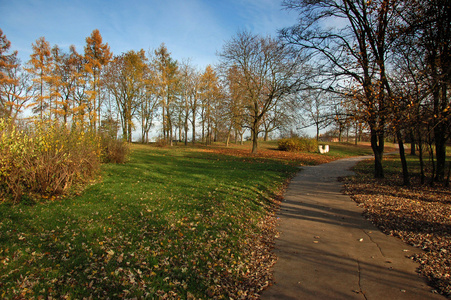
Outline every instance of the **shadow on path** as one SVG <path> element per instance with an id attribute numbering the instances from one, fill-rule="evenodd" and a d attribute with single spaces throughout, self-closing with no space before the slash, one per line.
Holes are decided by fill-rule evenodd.
<path id="1" fill-rule="evenodd" d="M 273 268 L 275 284 L 262 293 L 261 299 L 434 299 L 446 299 L 439 295 L 431 293 L 424 280 L 415 272 L 417 265 L 405 256 L 420 251 L 395 238 L 384 235 L 372 224 L 362 217 L 363 210 L 346 195 L 341 194 L 342 185 L 336 178 L 351 175 L 350 168 L 358 161 L 370 157 L 360 157 L 340 160 L 317 166 L 303 168 L 290 184 L 285 194 L 278 216 L 280 220 L 278 228 L 280 236 L 276 241 L 275 250 L 278 260 Z"/>

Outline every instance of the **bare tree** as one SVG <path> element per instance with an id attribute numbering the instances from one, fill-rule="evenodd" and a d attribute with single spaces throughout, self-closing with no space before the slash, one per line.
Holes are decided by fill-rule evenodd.
<path id="1" fill-rule="evenodd" d="M 293 26 L 282 30 L 281 35 L 286 41 L 309 53 L 311 59 L 315 61 L 321 71 L 319 78 L 326 79 L 331 83 L 338 85 L 346 81 L 355 83 L 361 91 L 357 90 L 350 90 L 348 94 L 356 94 L 356 99 L 360 100 L 363 108 L 366 112 L 364 121 L 368 124 L 371 134 L 371 144 L 375 158 L 375 177 L 383 177 L 382 157 L 383 155 L 385 134 L 388 123 L 387 118 L 390 113 L 390 104 L 393 100 L 387 75 L 386 64 L 390 46 L 388 39 L 388 31 L 395 22 L 397 14 L 397 6 L 399 1 L 379 0 L 372 1 L 360 0 L 345 0 L 341 1 L 329 0 L 310 1 L 306 0 L 285 0 L 282 5 L 299 13 L 299 23 Z M 338 24 L 334 27 L 326 24 Z M 324 79 L 321 83 L 324 88 Z"/>
<path id="2" fill-rule="evenodd" d="M 323 91 L 310 89 L 303 92 L 300 96 L 300 101 L 301 111 L 305 112 L 306 118 L 306 124 L 315 126 L 316 132 L 316 139 L 318 142 L 319 138 L 320 130 L 325 129 L 331 122 L 331 116 L 328 110 L 328 105 L 330 101 L 327 93 Z"/>
<path id="3" fill-rule="evenodd" d="M 253 35 L 247 32 L 241 32 L 225 44 L 220 55 L 221 65 L 226 75 L 228 69 L 235 68 L 239 75 L 239 81 L 237 82 L 243 94 L 246 112 L 249 118 L 249 125 L 253 145 L 252 149 L 252 153 L 256 153 L 258 145 L 258 135 L 263 117 L 271 110 L 275 109 L 281 101 L 285 101 L 288 96 L 298 91 L 300 84 L 303 82 L 301 74 L 302 61 L 300 55 L 293 55 L 290 48 L 284 45 L 278 40 L 268 37 L 264 38 L 257 35 Z"/>
<path id="4" fill-rule="evenodd" d="M 413 56 L 408 56 L 406 61 L 416 68 L 410 68 L 411 78 L 423 76 L 424 85 L 422 85 L 422 90 L 427 92 L 427 105 L 430 117 L 429 122 L 435 143 L 435 150 L 437 161 L 435 180 L 443 182 L 445 175 L 446 153 L 446 145 L 451 135 L 451 119 L 449 89 L 451 85 L 451 16 L 449 0 L 432 0 L 428 1 L 410 0 L 405 0 L 405 8 L 403 16 L 404 26 L 400 26 L 403 49 L 413 53 Z M 420 57 L 421 64 L 417 64 Z"/>

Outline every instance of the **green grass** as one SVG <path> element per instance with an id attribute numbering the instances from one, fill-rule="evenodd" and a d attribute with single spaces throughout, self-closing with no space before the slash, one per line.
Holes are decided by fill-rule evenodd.
<path id="1" fill-rule="evenodd" d="M 372 155 L 373 153 L 371 147 L 368 145 L 356 145 L 349 143 L 333 143 L 335 142 L 328 143 L 324 142 L 320 142 L 320 145 L 329 145 L 330 149 L 330 150 L 326 155 L 338 158 L 353 156 L 357 156 Z"/>
<path id="2" fill-rule="evenodd" d="M 390 155 L 384 155 L 383 163 L 384 175 L 388 180 L 387 184 L 399 185 L 403 185 L 402 172 L 402 166 L 398 150 L 394 150 L 394 154 Z M 420 167 L 420 163 L 418 155 L 410 155 L 410 150 L 406 149 L 406 160 L 410 179 L 413 186 L 420 186 L 421 171 Z M 373 179 L 374 169 L 374 160 L 372 160 L 361 162 L 354 168 L 360 175 L 358 176 L 364 176 L 369 179 Z M 426 153 L 423 159 L 424 167 L 425 183 L 430 183 L 432 175 L 432 167 L 429 155 Z M 449 163 L 451 156 L 447 155 L 445 171 L 445 178 L 450 167 Z M 450 152 L 447 148 L 447 153 L 451 153 Z"/>
<path id="3" fill-rule="evenodd" d="M 259 237 L 260 231 L 258 224 L 272 207 L 272 198 L 297 168 L 279 161 L 268 159 L 241 158 L 178 148 L 157 148 L 135 145 L 131 160 L 125 165 L 103 165 L 102 181 L 89 187 L 79 196 L 40 204 L 12 206 L 4 203 L 0 205 L 0 295 L 2 299 L 43 297 L 98 298 L 117 298 L 178 296 L 185 298 L 191 295 L 204 298 L 233 296 L 229 292 L 250 278 L 248 271 L 251 267 L 249 244 Z"/>

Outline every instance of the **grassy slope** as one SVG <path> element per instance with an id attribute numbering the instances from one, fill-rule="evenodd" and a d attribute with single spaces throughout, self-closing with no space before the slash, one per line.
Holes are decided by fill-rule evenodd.
<path id="1" fill-rule="evenodd" d="M 259 156 L 250 156 L 247 146 L 226 148 L 217 146 L 205 148 L 157 148 L 135 145 L 131 161 L 124 165 L 104 165 L 101 182 L 91 186 L 80 196 L 41 204 L 12 206 L 0 204 L 0 296 L 4 298 L 42 296 L 82 298 L 91 296 L 95 298 L 112 297 L 187 297 L 195 296 L 205 298 L 228 296 L 250 297 L 267 284 L 268 269 L 274 258 L 270 255 L 265 235 L 273 234 L 265 231 L 264 220 L 274 210 L 274 199 L 301 163 L 321 162 L 356 153 L 349 145 L 337 152 L 335 146 L 329 155 L 278 153 L 272 143 L 262 143 Z"/>

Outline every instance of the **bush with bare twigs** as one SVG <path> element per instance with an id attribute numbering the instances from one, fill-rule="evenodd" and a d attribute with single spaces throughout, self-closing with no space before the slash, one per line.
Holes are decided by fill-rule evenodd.
<path id="1" fill-rule="evenodd" d="M 98 171 L 100 167 L 100 146 L 99 139 L 95 135 L 76 128 L 69 129 L 54 122 L 38 122 L 22 130 L 10 122 L 0 119 L 0 199 L 8 199 L 18 202 L 25 196 L 36 195 L 46 198 L 66 194 L 72 187 L 89 182 Z"/>

